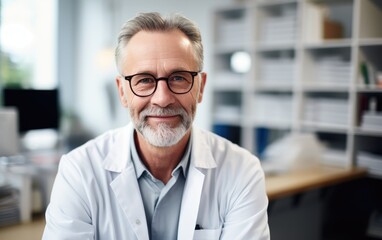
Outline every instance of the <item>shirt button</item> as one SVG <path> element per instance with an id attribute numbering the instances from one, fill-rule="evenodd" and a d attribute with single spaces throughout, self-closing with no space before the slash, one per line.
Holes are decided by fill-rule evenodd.
<path id="1" fill-rule="evenodd" d="M 136 219 L 135 223 L 138 225 L 142 224 L 140 223 L 142 222 L 138 219 Z"/>

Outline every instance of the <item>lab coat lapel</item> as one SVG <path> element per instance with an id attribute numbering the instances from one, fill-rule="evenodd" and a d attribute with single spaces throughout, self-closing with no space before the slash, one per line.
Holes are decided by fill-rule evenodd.
<path id="1" fill-rule="evenodd" d="M 116 197 L 118 203 L 126 215 L 131 227 L 139 240 L 149 240 L 147 223 L 143 204 L 133 164 L 129 154 L 130 144 L 130 137 L 134 127 L 129 123 L 115 138 L 115 143 L 103 163 L 103 166 L 106 170 L 114 172 L 119 175 L 110 183 L 110 185 Z"/>
<path id="2" fill-rule="evenodd" d="M 178 239 L 187 240 L 192 240 L 194 234 L 201 198 L 205 176 L 204 172 L 202 171 L 216 167 L 216 163 L 212 155 L 209 145 L 206 141 L 205 133 L 198 129 L 193 129 L 193 142 L 192 149 L 190 166 L 183 195 L 180 216 L 178 231 Z"/>
<path id="3" fill-rule="evenodd" d="M 193 238 L 200 201 L 201 194 L 204 180 L 204 174 L 194 167 L 191 167 L 189 170 L 185 187 L 182 200 L 180 216 L 178 231 L 178 239 L 186 240 Z"/>
<path id="4" fill-rule="evenodd" d="M 131 165 L 121 173 L 110 185 L 112 188 L 119 204 L 122 209 L 127 217 L 131 227 L 139 240 L 149 240 L 148 231 L 148 226 L 147 228 L 145 213 L 140 192 L 135 173 L 134 167 Z"/>

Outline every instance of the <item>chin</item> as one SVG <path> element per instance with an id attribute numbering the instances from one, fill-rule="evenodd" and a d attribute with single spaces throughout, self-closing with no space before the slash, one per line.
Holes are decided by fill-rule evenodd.
<path id="1" fill-rule="evenodd" d="M 159 124 L 155 129 L 150 126 L 147 126 L 140 130 L 141 133 L 146 140 L 147 142 L 156 147 L 170 147 L 175 145 L 181 141 L 184 137 L 188 131 L 188 127 L 187 129 L 184 125 L 182 125 L 175 127 L 168 126 L 167 124 Z"/>

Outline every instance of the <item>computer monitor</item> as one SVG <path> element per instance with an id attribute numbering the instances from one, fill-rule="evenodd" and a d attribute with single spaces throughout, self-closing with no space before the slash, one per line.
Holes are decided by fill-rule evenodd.
<path id="1" fill-rule="evenodd" d="M 43 90 L 10 88 L 3 88 L 3 105 L 6 107 L 15 107 L 18 111 L 18 128 L 20 133 L 24 133 L 30 130 L 49 129 L 53 129 L 58 130 L 59 128 L 60 111 L 59 106 L 58 90 L 56 89 Z"/>
<path id="2" fill-rule="evenodd" d="M 17 114 L 17 110 L 14 108 L 1 108 L 0 106 L 0 158 L 4 156 L 10 156 L 15 155 L 19 153 L 19 139 L 17 121 L 18 117 Z"/>

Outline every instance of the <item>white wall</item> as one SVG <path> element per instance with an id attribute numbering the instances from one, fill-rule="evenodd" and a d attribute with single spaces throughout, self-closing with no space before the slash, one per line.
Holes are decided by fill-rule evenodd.
<path id="1" fill-rule="evenodd" d="M 101 49 L 111 49 L 115 47 L 118 32 L 124 21 L 128 20 L 140 12 L 157 11 L 164 14 L 178 12 L 195 21 L 201 30 L 205 51 L 205 65 L 204 69 L 207 73 L 211 71 L 212 35 L 212 11 L 217 5 L 229 4 L 232 0 L 214 0 L 208 1 L 204 0 L 184 1 L 171 0 L 159 1 L 154 0 L 136 1 L 110 0 L 82 0 L 78 2 L 72 0 L 72 4 L 77 4 L 77 12 L 75 17 L 77 21 L 74 27 L 76 36 L 76 51 L 72 68 L 76 69 L 71 93 L 66 89 L 65 98 L 68 105 L 75 105 L 75 110 L 88 128 L 95 134 L 99 134 L 110 128 L 121 126 L 128 122 L 128 114 L 120 105 L 116 97 L 115 78 L 116 72 L 112 56 L 99 58 Z M 211 88 L 213 79 L 209 78 L 207 82 L 206 92 L 204 100 L 199 106 L 195 124 L 202 128 L 209 129 L 211 124 L 210 106 L 211 102 Z M 111 86 L 115 93 L 113 101 L 117 103 L 117 113 L 113 116 L 106 89 Z M 105 56 L 111 55 L 110 53 L 103 51 Z M 99 60 L 103 60 L 102 65 Z M 106 66 L 110 63 L 111 67 Z"/>

